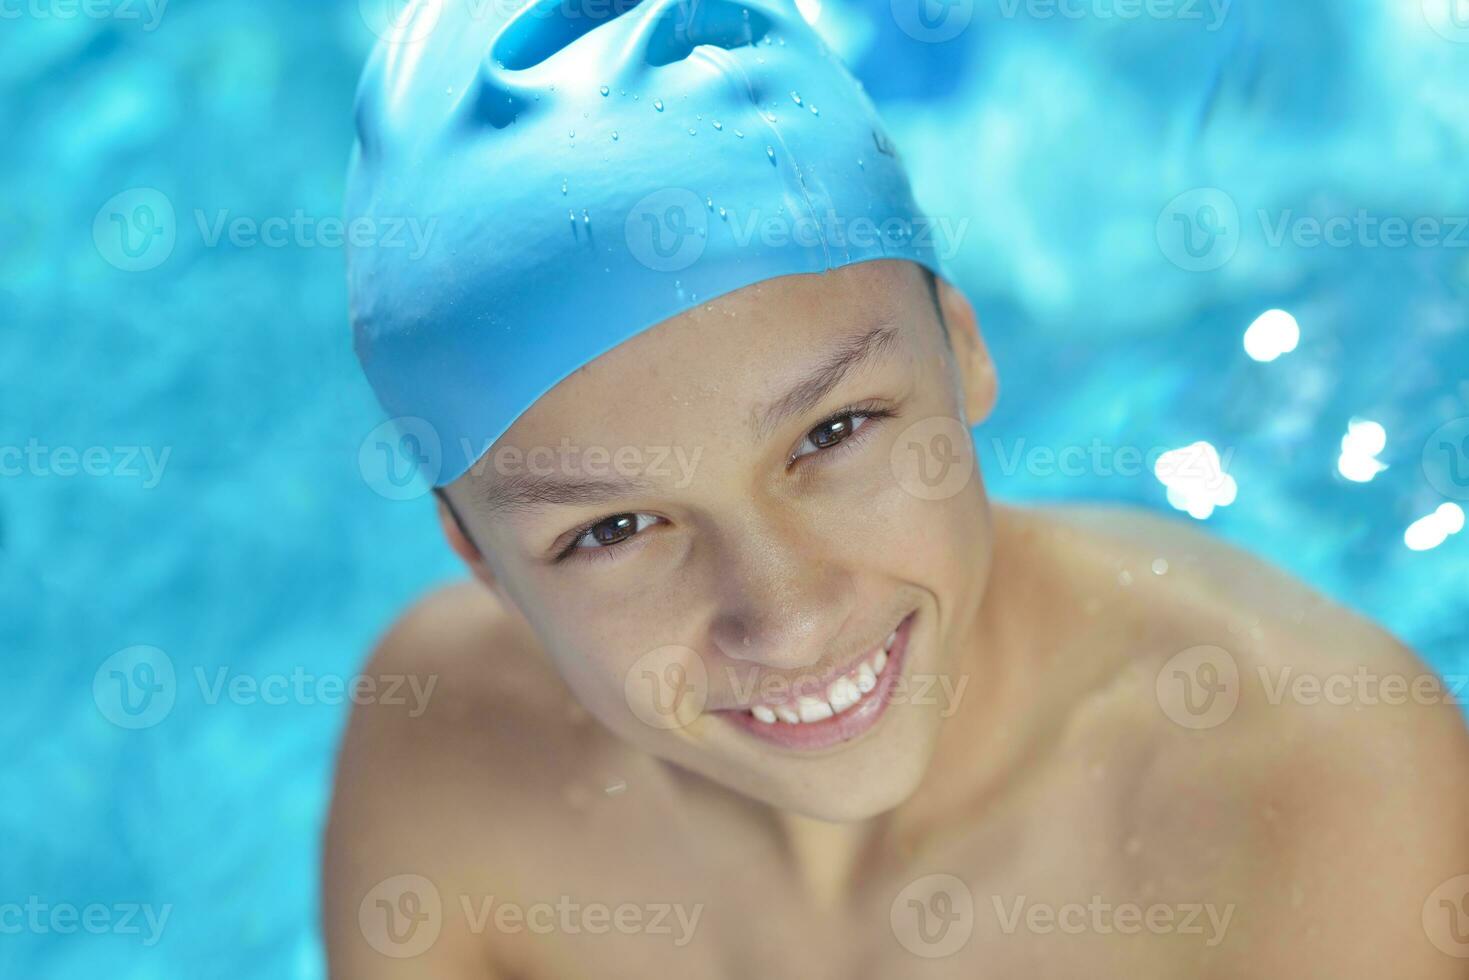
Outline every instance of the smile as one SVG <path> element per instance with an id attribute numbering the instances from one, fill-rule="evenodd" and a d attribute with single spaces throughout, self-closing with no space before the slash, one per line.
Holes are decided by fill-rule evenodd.
<path id="1" fill-rule="evenodd" d="M 819 692 L 795 694 L 787 698 L 759 703 L 748 708 L 717 712 L 750 735 L 786 748 L 806 751 L 824 748 L 854 739 L 871 729 L 887 711 L 894 682 L 902 675 L 913 618 L 911 613 L 881 644 L 857 658 Z"/>

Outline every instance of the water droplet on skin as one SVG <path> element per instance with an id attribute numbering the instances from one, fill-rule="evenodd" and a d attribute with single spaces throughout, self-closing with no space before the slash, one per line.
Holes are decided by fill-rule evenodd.
<path id="1" fill-rule="evenodd" d="M 664 111 L 664 105 L 661 99 L 655 99 L 653 104 L 656 110 L 660 112 Z"/>
<path id="2" fill-rule="evenodd" d="M 794 90 L 790 92 L 790 96 L 794 103 L 798 106 L 803 105 L 800 95 Z"/>
<path id="3" fill-rule="evenodd" d="M 599 90 L 602 97 L 606 97 L 610 94 L 610 90 L 608 86 L 602 85 Z"/>
<path id="4" fill-rule="evenodd" d="M 627 789 L 627 784 L 625 780 L 618 779 L 605 786 L 604 791 L 607 795 L 611 796 L 620 794 Z"/>
<path id="5" fill-rule="evenodd" d="M 717 130 L 722 130 L 722 123 L 717 120 L 712 120 L 713 127 Z"/>
<path id="6" fill-rule="evenodd" d="M 1125 587 L 1130 587 L 1133 581 L 1133 577 L 1130 571 L 1124 570 L 1119 573 L 1118 578 L 1119 584 Z"/>
<path id="7" fill-rule="evenodd" d="M 1151 569 L 1155 575 L 1163 576 L 1169 571 L 1169 564 L 1167 560 L 1162 558 L 1157 558 L 1151 564 Z"/>

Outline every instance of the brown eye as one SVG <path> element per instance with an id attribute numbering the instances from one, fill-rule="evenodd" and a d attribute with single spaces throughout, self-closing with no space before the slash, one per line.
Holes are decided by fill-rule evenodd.
<path id="1" fill-rule="evenodd" d="M 796 451 L 792 456 L 793 460 L 837 446 L 858 431 L 875 416 L 872 412 L 851 412 L 836 416 L 821 423 L 809 431 Z"/>
<path id="2" fill-rule="evenodd" d="M 593 526 L 589 531 L 590 537 L 600 546 L 613 545 L 630 537 L 637 532 L 637 517 L 632 514 L 622 514 L 604 520 Z"/>
<path id="3" fill-rule="evenodd" d="M 607 548 L 621 544 L 646 529 L 658 523 L 659 518 L 643 513 L 624 513 L 607 517 L 585 528 L 569 546 L 566 551 Z"/>

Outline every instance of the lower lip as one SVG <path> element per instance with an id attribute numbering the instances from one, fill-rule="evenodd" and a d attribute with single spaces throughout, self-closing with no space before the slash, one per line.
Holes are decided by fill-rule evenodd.
<path id="1" fill-rule="evenodd" d="M 779 721 L 769 723 L 758 721 L 747 709 L 717 712 L 736 727 L 761 740 L 787 750 L 816 751 L 851 741 L 871 730 L 885 714 L 890 704 L 891 690 L 905 667 L 907 650 L 914 614 L 910 614 L 898 628 L 896 639 L 888 655 L 888 662 L 875 687 L 855 706 L 830 718 L 814 723 L 789 724 Z"/>

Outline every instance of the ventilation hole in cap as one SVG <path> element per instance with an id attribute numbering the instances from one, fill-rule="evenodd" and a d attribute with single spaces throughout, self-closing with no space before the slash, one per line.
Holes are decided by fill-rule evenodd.
<path id="1" fill-rule="evenodd" d="M 613 0 L 604 7 L 597 3 L 595 13 L 563 0 L 538 0 L 523 8 L 502 30 L 491 46 L 491 59 L 511 71 L 525 70 L 540 64 L 596 28 L 634 9 L 641 0 Z"/>
<path id="2" fill-rule="evenodd" d="M 704 0 L 696 3 L 675 3 L 664 11 L 650 38 L 646 56 L 647 63 L 653 66 L 667 65 L 687 58 L 698 45 L 708 45 L 729 49 L 753 45 L 762 40 L 770 30 L 770 21 L 765 15 L 728 0 Z"/>

